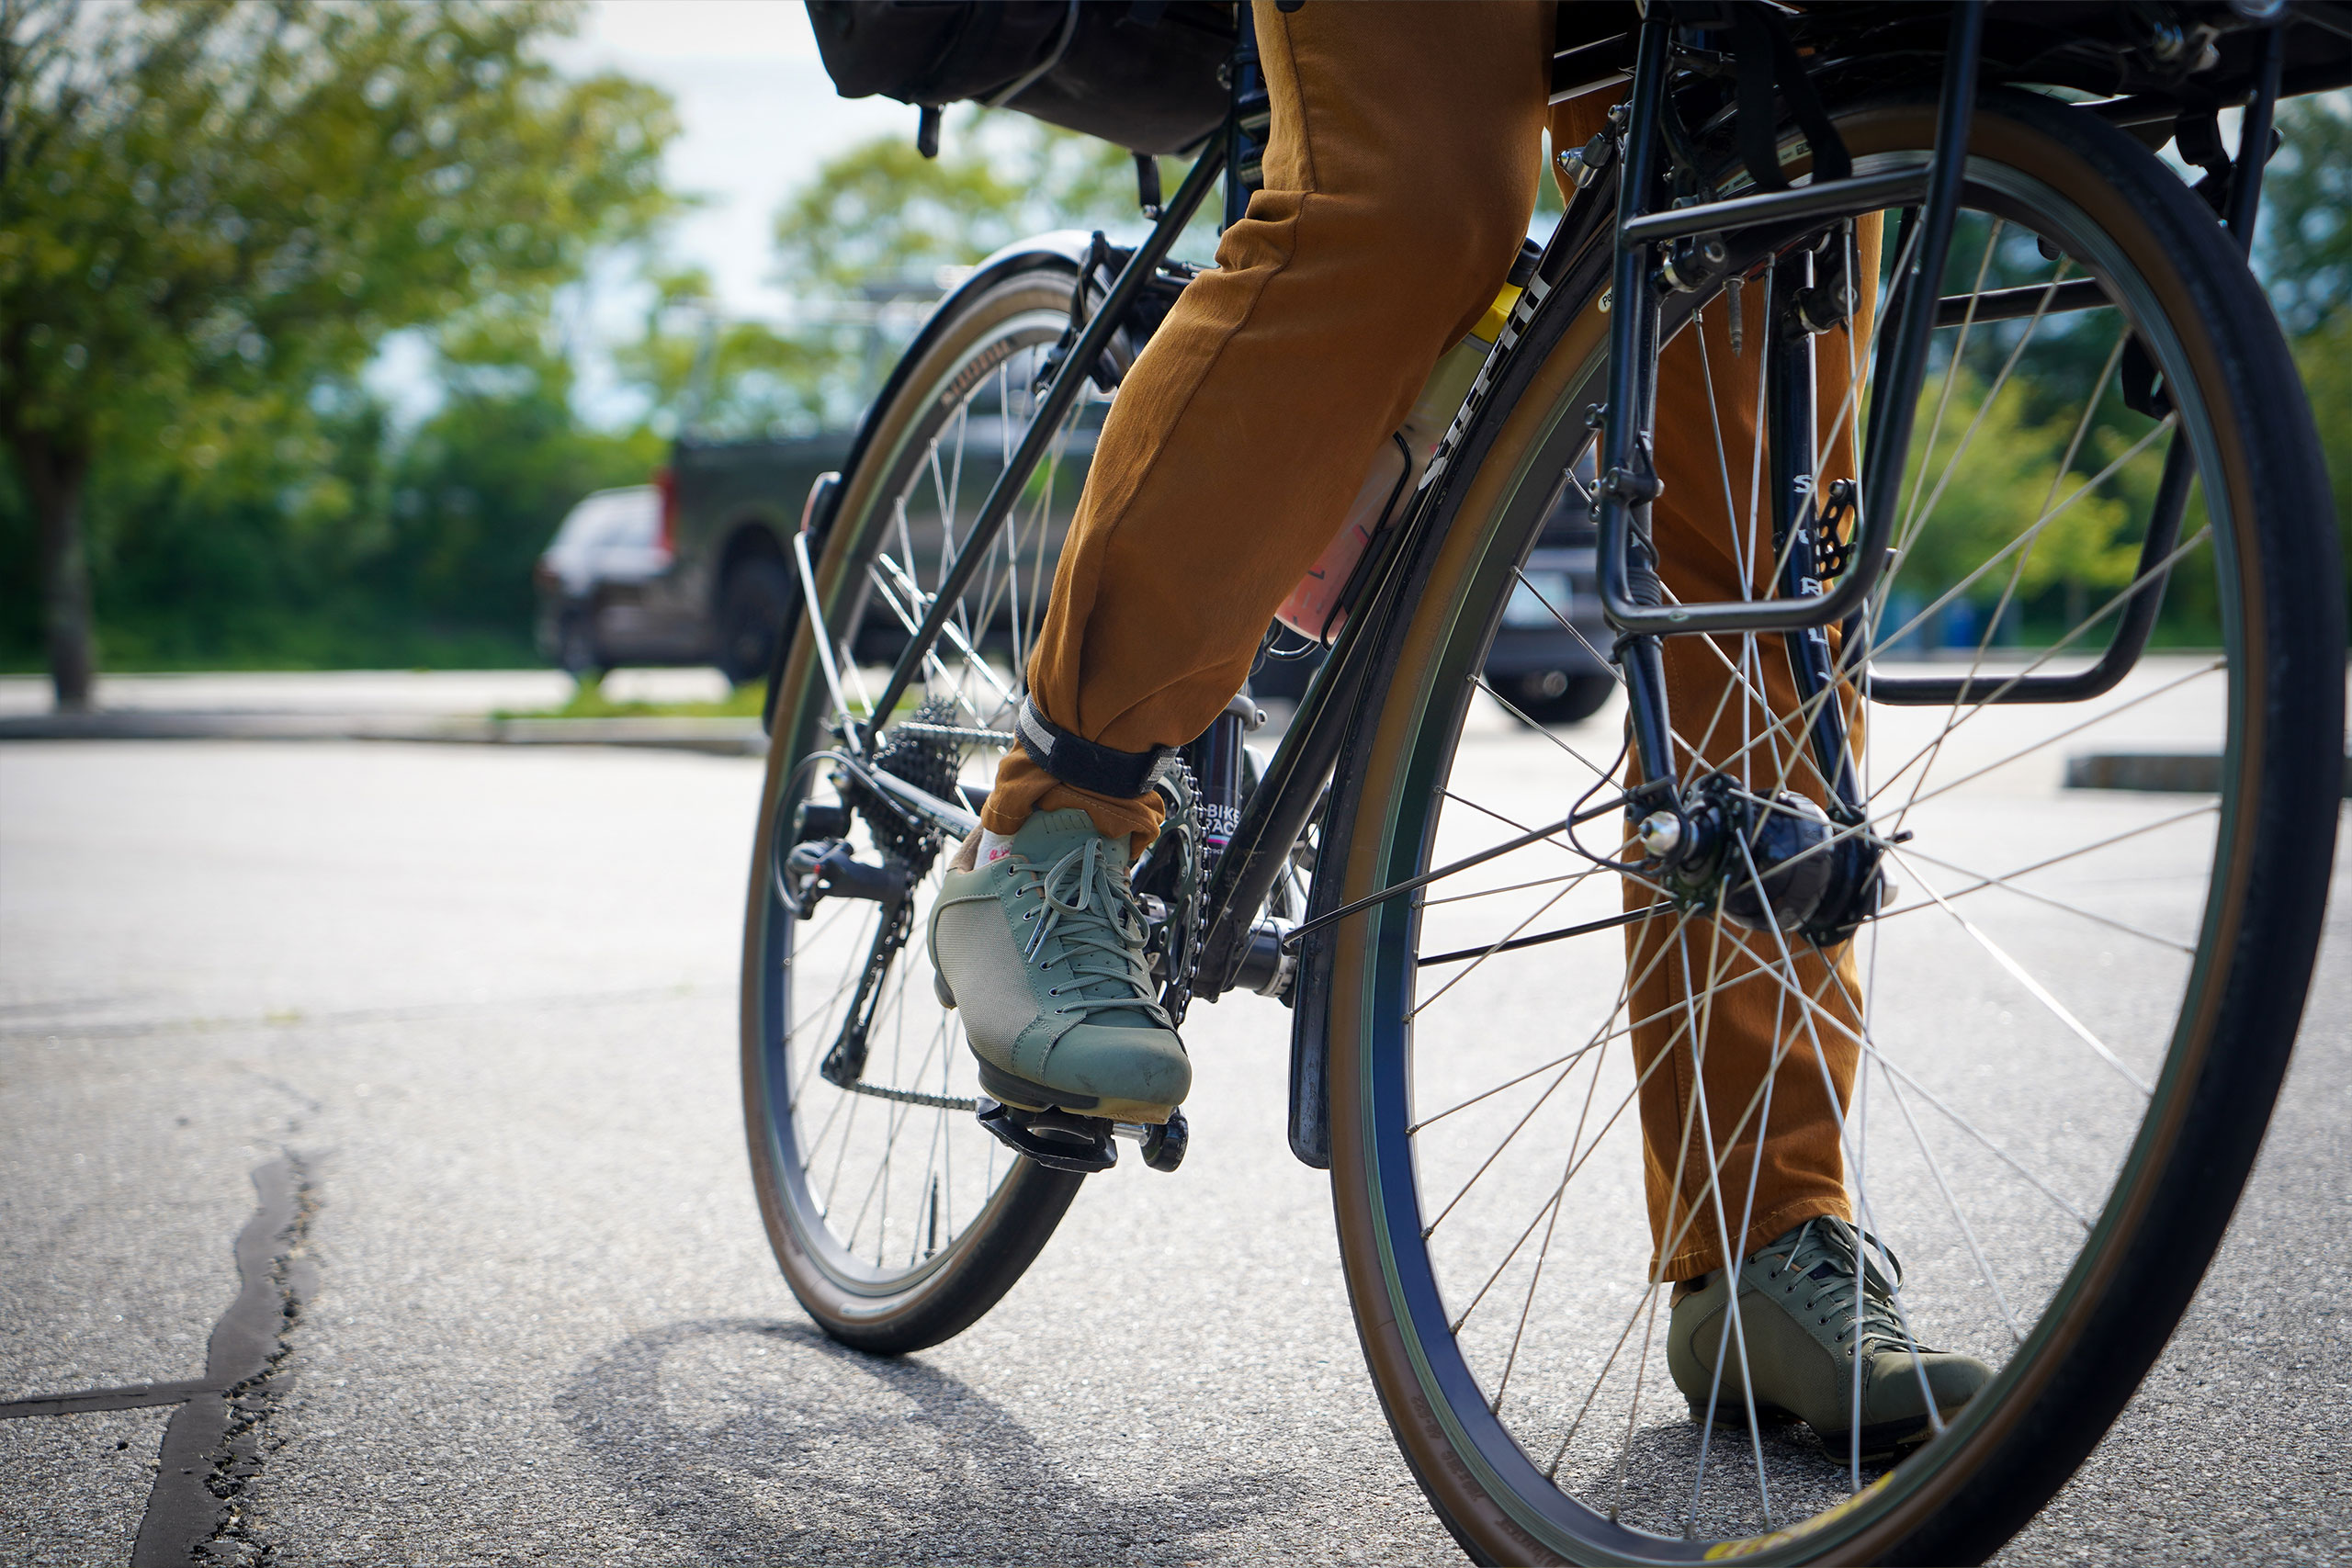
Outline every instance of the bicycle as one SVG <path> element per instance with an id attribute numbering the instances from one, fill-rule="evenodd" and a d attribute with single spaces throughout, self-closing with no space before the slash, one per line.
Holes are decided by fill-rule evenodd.
<path id="1" fill-rule="evenodd" d="M 1478 1562 L 1976 1561 L 1999 1546 L 2073 1474 L 2157 1356 L 2220 1239 L 2285 1070 L 2315 951 L 2341 791 L 2345 637 L 2327 485 L 2290 358 L 2245 262 L 2277 99 L 2352 81 L 2352 6 L 1851 6 L 1799 14 L 1654 1 L 1560 41 L 1555 96 L 1630 84 L 1607 132 L 1561 156 L 1577 188 L 1428 473 L 1365 555 L 1328 658 L 1271 754 L 1248 745 L 1257 708 L 1241 696 L 1164 783 L 1170 827 L 1136 870 L 1167 1007 L 1250 988 L 1293 1009 L 1292 1147 L 1330 1172 L 1343 1269 L 1370 1371 L 1403 1454 L 1446 1527 Z M 948 848 L 976 825 L 980 770 L 1012 744 L 1024 665 L 1095 421 L 1187 271 L 1164 258 L 1223 173 L 1235 213 L 1264 115 L 1245 28 L 1234 42 L 1222 124 L 1131 252 L 1063 236 L 1001 252 L 943 303 L 890 377 L 842 470 L 812 491 L 795 551 L 803 602 L 771 680 L 772 742 L 749 893 L 741 1018 L 747 1130 L 765 1225 L 791 1289 L 835 1339 L 885 1354 L 939 1343 L 992 1307 L 1125 1138 L 1163 1170 L 1182 1161 L 1184 1132 L 1011 1114 L 987 1099 L 908 939 Z M 1657 1404 L 1664 1337 L 1627 1109 L 1682 1042 L 1702 1061 L 1716 996 L 1753 984 L 1771 998 L 1790 1050 L 1858 1064 L 1838 1128 L 1858 1217 L 1916 1265 L 1896 1300 L 1912 1339 L 1966 1348 L 1997 1368 L 1990 1386 L 1891 1467 L 1745 1418 L 1723 1430 Z M 1544 778 L 1493 771 L 1478 716 L 1510 705 L 1479 673 L 1535 535 L 1565 491 L 1592 507 L 1627 740 L 1613 759 L 1552 734 Z M 1679 332 L 1759 333 L 1770 458 L 1717 448 L 1743 599 L 1686 603 L 1651 534 L 1658 355 Z M 2211 797 L 2090 802 L 2053 788 L 2058 747 L 2123 735 L 2150 710 L 2199 728 L 2212 748 Z M 1667 643 L 1727 668 L 1739 700 L 1688 714 L 1668 702 Z M 1943 670 L 1906 660 L 1939 611 L 1992 599 L 1983 628 Z M 1815 351 L 1876 296 L 1840 400 L 1816 404 Z M 1713 1130 L 1700 1133 L 1705 1201 L 1684 1222 L 1735 1234 Z M 2192 657 L 2150 651 L 2165 602 L 2219 646 Z M 1813 483 L 1840 434 L 1862 454 L 1855 483 Z M 1770 1126 L 1770 1103 L 1712 1108 L 1731 1138 Z M 1995 634 L 2020 608 L 2038 618 L 2041 652 L 2013 652 Z M 2194 191 L 2154 156 L 2167 141 L 2205 175 Z M 2214 115 L 2245 105 L 2234 158 Z M 1640 1028 L 1668 1042 L 1636 1066 Z"/>

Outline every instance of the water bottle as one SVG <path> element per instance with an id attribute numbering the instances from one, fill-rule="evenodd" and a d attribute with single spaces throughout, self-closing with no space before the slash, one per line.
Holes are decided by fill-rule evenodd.
<path id="1" fill-rule="evenodd" d="M 1382 531 L 1400 515 L 1502 330 L 1521 289 L 1508 284 L 1471 333 L 1441 356 L 1397 434 L 1380 446 L 1336 536 L 1276 612 L 1276 618 L 1283 626 L 1318 642 L 1329 643 L 1345 625 L 1347 592 L 1356 570 Z"/>

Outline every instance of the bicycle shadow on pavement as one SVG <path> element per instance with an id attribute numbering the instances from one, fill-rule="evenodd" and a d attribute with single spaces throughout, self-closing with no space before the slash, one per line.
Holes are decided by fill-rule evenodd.
<path id="1" fill-rule="evenodd" d="M 556 1401 L 556 1410 L 617 1494 L 662 1529 L 689 1538 L 711 1562 L 1179 1562 L 1202 1556 L 1204 1537 L 1238 1523 L 1289 1514 L 1300 1495 L 1286 1476 L 1238 1473 L 1208 1484 L 1121 1495 L 1073 1472 L 1010 1413 L 952 1376 L 915 1359 L 873 1357 L 841 1347 L 808 1325 L 723 1319 L 679 1323 L 633 1336 L 577 1374 Z"/>
<path id="2" fill-rule="evenodd" d="M 1837 1505 L 1849 1496 L 1848 1468 L 1800 1424 L 1767 1422 L 1753 1438 L 1745 1427 L 1722 1426 L 1707 1436 L 1700 1422 L 1681 1419 L 1676 1416 L 1648 1420 L 1628 1436 L 1622 1416 L 1613 1423 L 1596 1423 L 1602 1432 L 1560 1469 L 1560 1484 L 1589 1506 L 1615 1509 L 1623 1523 L 1673 1537 L 1688 1528 L 1702 1537 L 1737 1537 L 1785 1527 Z M 1883 1464 L 1866 1464 L 1861 1472 L 1866 1484 L 1887 1472 Z M 1768 1485 L 1759 1491 L 1756 1472 L 1759 1451 Z"/>

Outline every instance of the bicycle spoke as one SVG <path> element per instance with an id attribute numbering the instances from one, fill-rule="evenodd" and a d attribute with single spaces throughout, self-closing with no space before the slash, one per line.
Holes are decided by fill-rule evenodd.
<path id="1" fill-rule="evenodd" d="M 1908 849 L 1905 856 L 1976 879 L 1972 886 L 1946 896 L 1942 902 L 1946 903 L 1989 887 L 2007 892 L 2185 954 L 2194 955 L 2194 947 L 2033 889 L 2018 886 L 2008 879 L 1985 876 L 1916 849 Z M 1909 908 L 1923 908 L 1930 905 L 1913 905 Z"/>
<path id="2" fill-rule="evenodd" d="M 1982 765 L 1931 790 L 1924 790 L 1925 777 L 1915 783 L 1914 791 L 1896 819 L 1915 807 L 2066 739 L 2189 682 L 2223 668 L 2222 662 L 2219 661 L 2183 675 L 2171 682 L 2132 698 L 2025 747 L 1996 762 Z M 1908 761 L 1887 779 L 1889 784 L 1910 770 Z M 2009 682 L 2023 677 L 2023 672 Z"/>
<path id="3" fill-rule="evenodd" d="M 1977 1412 L 1938 1442 L 1984 1361 L 1996 1421 L 2021 1408 L 2012 1366 L 2060 1364 L 2052 1315 L 2085 1312 L 2081 1265 L 2137 1225 L 2153 1094 L 2212 1012 L 2227 876 L 2267 831 L 2241 795 L 2270 755 L 2251 742 L 2282 651 L 2254 564 L 2277 571 L 2283 488 L 2246 457 L 2285 438 L 2212 368 L 2231 349 L 2212 321 L 2180 316 L 2131 235 L 2096 235 L 2098 206 L 2051 207 L 1992 145 L 1971 148 L 1962 220 L 1936 258 L 1915 254 L 1938 216 L 1915 204 L 1878 254 L 1868 217 L 1722 236 L 1729 265 L 1691 289 L 1659 241 L 1658 332 L 1630 389 L 1664 494 L 1635 566 L 1667 610 L 1781 596 L 1811 536 L 1818 593 L 1852 580 L 1862 538 L 1885 528 L 1889 556 L 1816 666 L 1815 633 L 1678 631 L 1660 640 L 1672 704 L 1651 693 L 1668 756 L 1599 755 L 1590 731 L 1534 726 L 1517 694 L 1538 658 L 1627 675 L 1584 587 L 1578 498 L 1623 486 L 1586 480 L 1587 451 L 1629 389 L 1594 345 L 1607 281 L 1550 349 L 1539 407 L 1498 402 L 1487 457 L 1510 482 L 1436 494 L 1396 628 L 1372 626 L 1374 668 L 1413 674 L 1364 698 L 1350 810 L 1375 803 L 1387 890 L 1362 878 L 1365 842 L 1342 843 L 1362 940 L 1317 954 L 1385 1032 L 1341 1078 L 1363 1083 L 1340 1138 L 1403 1139 L 1373 1168 L 1379 1241 L 1400 1331 L 1445 1389 L 1389 1388 L 1392 1408 L 1434 1406 L 1455 1450 L 1500 1427 L 1561 1494 L 1633 1529 L 1717 1548 L 1846 1506 L 1883 1510 L 1891 1466 L 1920 1475 L 2005 1438 Z M 2227 758 L 2203 802 L 2091 793 L 2083 754 L 2121 748 Z M 1835 1284 L 1742 1292 L 1742 1257 L 1821 1213 Z M 1760 1339 L 1824 1290 L 1813 1311 L 1856 1357 L 1786 1390 Z M 1912 288 L 1943 296 L 1895 451 L 1883 377 Z M 1860 281 L 1839 321 L 1801 341 L 1773 285 L 1781 263 L 1805 269 L 1807 329 L 1842 277 Z M 1513 1514 L 1569 1561 L 1615 1549 L 1534 1495 Z M 1765 1402 L 1803 1403 L 1826 1447 L 1764 1432 Z M 1875 119 L 1865 169 L 1931 167 L 1926 151 L 1885 142 Z M 1702 1269 L 1734 1271 L 1680 1306 L 1670 1357 L 1658 1320 Z M 1830 1545 L 1793 1535 L 1767 1542 L 1798 1561 Z M 1679 840 L 1630 824 L 1671 806 Z M 1408 1436 L 1418 1463 L 1442 1469 L 1444 1445 Z M 1437 1283 L 1436 1311 L 1415 1304 L 1423 1266 Z M 1791 428 L 1809 454 L 1771 450 Z"/>
<path id="4" fill-rule="evenodd" d="M 2091 1226 L 2090 1219 L 2033 1173 L 2024 1163 L 1989 1137 L 1972 1122 L 1929 1090 L 1875 1043 L 1832 1014 L 1819 1010 L 1793 984 L 1776 972 L 1767 971 L 1768 977 L 1805 1010 L 1808 1031 L 1824 1022 L 1846 1038 L 1867 1058 L 1897 1077 L 1972 1137 L 1977 1144 L 2020 1176 L 2086 1231 Z M 1760 961 L 1764 956 L 1749 947 L 1748 955 Z"/>
<path id="5" fill-rule="evenodd" d="M 1539 878 L 1476 891 L 1422 900 L 1420 906 L 1424 910 L 1445 905 L 1464 902 L 1567 882 L 1573 884 L 1601 873 L 1600 867 L 1589 871 L 1563 874 L 1557 876 Z"/>
<path id="6" fill-rule="evenodd" d="M 1694 1067 L 1691 1079 L 1697 1134 L 1709 1158 L 1707 1197 L 1716 1223 L 1719 1265 L 1734 1277 L 1734 1288 L 1728 1292 L 1729 1338 L 1738 1343 L 1743 1395 L 1766 1529 L 1772 1528 L 1771 1504 L 1762 1453 L 1760 1434 L 1736 1278 L 1745 1252 L 1736 1243 L 1724 1217 L 1721 1198 L 1719 1146 L 1713 1130 L 1704 1075 L 1706 1040 L 1713 1004 L 1710 999 L 1703 1013 L 1694 1011 L 1692 1032 Z M 1708 1399 L 1708 1416 L 1703 1423 L 1686 1533 L 1694 1533 L 1713 1425 L 1713 1413 L 1720 1392 L 1725 1346 L 1720 1339 Z M 1711 926 L 1710 987 L 1720 975 L 1723 917 L 1720 900 Z M 1684 995 L 1691 993 L 1687 934 L 1679 942 Z M 1686 1143 L 1692 1129 L 1686 1123 Z"/>
<path id="7" fill-rule="evenodd" d="M 1556 1482 L 1558 1469 L 1617 1358 L 1630 1336 L 1633 1326 L 1641 1320 L 1643 1310 L 1655 1297 L 1657 1287 L 1653 1283 L 1636 1302 L 1601 1368 L 1594 1380 L 1545 1472 L 1546 1480 Z"/>
<path id="8" fill-rule="evenodd" d="M 1917 878 L 1922 887 L 1996 963 L 2063 1025 L 2143 1095 L 2152 1095 L 2154 1090 L 2068 1009 L 2015 959 L 1966 918 L 1951 908 L 1949 901 L 1929 884 L 1901 851 L 1891 849 L 1889 852 Z"/>
<path id="9" fill-rule="evenodd" d="M 1455 1196 L 1435 1218 L 1429 1222 L 1423 1232 L 1424 1240 L 1431 1235 L 1486 1172 L 1523 1129 L 1573 1068 L 1573 1060 L 1544 1091 L 1514 1125 L 1511 1132 L 1464 1184 Z M 1634 1089 L 1618 1106 L 1602 1128 L 1603 1134 L 1626 1107 L 1632 1104 L 1641 1086 L 1656 1069 L 1657 1064 L 1667 1059 L 1663 1052 L 1637 1079 Z M 1660 953 L 1643 972 L 1642 976 L 1628 982 L 1624 994 L 1629 995 L 1662 961 L 1666 950 L 1662 948 Z M 1597 1147 L 1600 1134 L 1596 1134 L 1594 1142 Z M 1592 1043 L 1597 1045 L 1600 1042 L 1598 1034 Z"/>
<path id="10" fill-rule="evenodd" d="M 835 579 L 843 612 L 824 629 L 837 649 L 843 700 L 887 723 L 926 703 L 952 703 L 955 727 L 993 731 L 1018 705 L 1069 500 L 1084 468 L 1076 411 L 1047 440 L 1040 461 L 952 604 L 939 606 L 935 593 L 971 541 L 979 499 L 1004 478 L 1030 412 L 1029 375 L 1063 324 L 1057 305 L 1040 310 L 1033 282 L 1027 298 L 1002 296 L 964 372 L 949 374 L 944 396 L 922 395 L 879 484 L 844 491 L 863 511 L 836 517 L 847 577 Z M 934 1006 L 912 932 L 869 991 L 864 981 L 876 928 L 874 906 L 847 898 L 816 920 L 791 923 L 775 970 L 788 984 L 769 1070 L 793 1087 L 778 1116 L 797 1179 L 778 1195 L 831 1243 L 785 1260 L 786 1269 L 853 1268 L 877 1281 L 936 1268 L 965 1228 L 1001 1213 L 993 1198 L 1020 1165 L 995 1156 L 995 1140 L 969 1116 L 972 1068 L 958 1014 Z M 854 782 L 810 771 L 789 775 L 814 781 L 812 803 L 849 811 L 851 852 L 865 864 L 903 852 L 929 858 L 909 897 L 924 911 L 940 885 L 933 866 L 948 847 L 902 845 L 900 819 L 859 795 Z M 913 660 L 920 676 L 898 713 L 876 715 L 858 655 L 893 665 L 932 612 L 942 613 L 941 631 Z M 839 1089 L 823 1080 L 823 1059 L 861 1009 L 870 1052 L 858 1082 Z M 957 775 L 989 752 L 972 739 L 929 733 L 902 740 L 933 747 L 932 765 Z M 968 1256 L 947 1263 L 951 1271 L 973 1267 Z"/>
<path id="11" fill-rule="evenodd" d="M 1821 1043 L 1815 1020 L 1824 1012 L 1811 998 L 1806 998 L 1801 1015 L 1815 1065 L 1823 1081 L 1826 1106 L 1837 1126 L 1840 1143 L 1853 1158 L 1850 1136 L 1826 1051 Z M 1939 1434 L 1944 1427 L 1903 1301 L 1899 1280 L 1890 1280 L 1886 1294 L 1903 1333 L 1932 1431 Z M 1762 928 L 1770 932 L 1782 966 L 1794 968 L 1784 933 L 1773 915 L 1770 897 L 1763 888 L 1747 840 L 1735 837 L 1733 842 L 1739 850 L 1750 881 L 1758 884 L 1758 895 L 1765 911 Z M 1867 1192 L 1858 1190 L 1856 1196 L 1860 1228 L 1866 1232 L 1875 1229 Z M 1860 1309 L 1860 1261 L 1857 1258 L 1855 1296 L 1858 1336 Z"/>

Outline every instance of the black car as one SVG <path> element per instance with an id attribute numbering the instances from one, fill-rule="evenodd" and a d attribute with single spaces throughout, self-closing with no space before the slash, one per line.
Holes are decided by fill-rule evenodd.
<path id="1" fill-rule="evenodd" d="M 1522 570 L 1523 581 L 1508 603 L 1485 667 L 1488 685 L 1528 719 L 1539 725 L 1569 725 L 1589 718 L 1605 705 L 1616 682 L 1604 658 L 1612 637 L 1600 614 L 1596 571 L 1597 529 L 1584 497 L 1574 485 L 1564 488 Z M 1300 639 L 1282 632 L 1260 660 L 1250 682 L 1254 695 L 1293 700 L 1301 695 L 1323 656 L 1318 649 L 1298 658 L 1283 657 Z"/>

